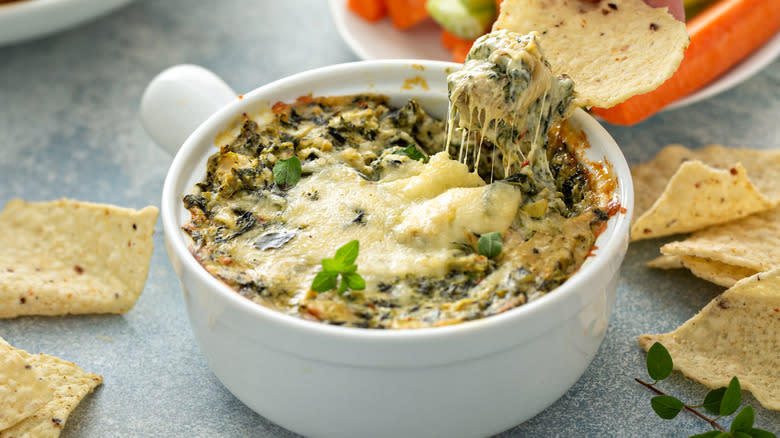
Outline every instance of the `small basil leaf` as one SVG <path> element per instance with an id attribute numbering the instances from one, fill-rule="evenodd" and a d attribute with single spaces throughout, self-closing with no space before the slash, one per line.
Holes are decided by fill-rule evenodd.
<path id="1" fill-rule="evenodd" d="M 732 432 L 734 438 L 753 438 L 751 435 L 745 432 L 738 431 L 736 432 Z"/>
<path id="2" fill-rule="evenodd" d="M 484 234 L 479 237 L 478 244 L 478 252 L 482 255 L 489 258 L 493 258 L 499 255 L 503 248 L 502 238 L 500 232 L 493 232 Z"/>
<path id="3" fill-rule="evenodd" d="M 294 156 L 285 160 L 280 160 L 275 164 L 273 168 L 274 182 L 282 188 L 294 186 L 300 179 L 302 170 L 301 163 L 297 156 Z"/>
<path id="4" fill-rule="evenodd" d="M 348 288 L 348 286 L 346 282 L 345 282 L 342 277 L 342 280 L 337 291 L 338 294 L 340 295 L 344 293 Z"/>
<path id="5" fill-rule="evenodd" d="M 723 396 L 725 394 L 726 388 L 719 388 L 709 391 L 707 394 L 702 405 L 705 409 L 711 413 L 716 415 L 720 415 L 720 407 Z"/>
<path id="6" fill-rule="evenodd" d="M 337 275 L 342 269 L 342 265 L 334 259 L 330 258 L 322 259 L 322 266 L 324 271 Z"/>
<path id="7" fill-rule="evenodd" d="M 358 240 L 352 240 L 338 249 L 334 257 L 336 261 L 340 263 L 342 267 L 350 265 L 354 263 L 357 258 L 359 251 L 359 244 Z"/>
<path id="8" fill-rule="evenodd" d="M 720 415 L 725 416 L 733 414 L 739 407 L 741 403 L 741 388 L 737 377 L 735 375 L 731 380 L 724 394 L 720 408 Z"/>
<path id="9" fill-rule="evenodd" d="M 357 271 L 357 266 L 356 264 L 352 264 L 350 265 L 341 267 L 340 272 L 345 274 L 348 273 L 353 273 Z"/>
<path id="10" fill-rule="evenodd" d="M 652 398 L 651 401 L 651 406 L 658 416 L 664 419 L 670 419 L 675 418 L 684 407 L 683 402 L 674 397 L 666 395 L 660 395 Z"/>
<path id="11" fill-rule="evenodd" d="M 748 405 L 739 412 L 732 422 L 730 427 L 730 431 L 737 432 L 744 432 L 749 433 L 752 428 L 755 418 L 753 407 Z"/>
<path id="12" fill-rule="evenodd" d="M 364 279 L 359 274 L 352 272 L 354 273 L 346 273 L 342 274 L 342 282 L 346 283 L 349 288 L 353 290 L 361 290 L 365 289 L 366 284 Z"/>
<path id="13" fill-rule="evenodd" d="M 400 155 L 404 155 L 414 160 L 421 161 L 425 161 L 425 157 L 414 145 L 410 145 L 405 148 L 395 151 L 394 154 Z"/>
<path id="14" fill-rule="evenodd" d="M 319 292 L 324 292 L 332 289 L 336 287 L 337 281 L 337 274 L 335 274 L 323 271 L 320 271 L 315 277 L 312 283 L 312 290 Z"/>
<path id="15" fill-rule="evenodd" d="M 660 343 L 656 342 L 649 349 L 647 354 L 646 363 L 649 376 L 657 381 L 666 379 L 671 374 L 673 367 L 673 361 L 667 349 Z"/>

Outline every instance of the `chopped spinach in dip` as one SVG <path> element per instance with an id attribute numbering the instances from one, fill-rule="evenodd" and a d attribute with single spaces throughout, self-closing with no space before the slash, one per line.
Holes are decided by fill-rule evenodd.
<path id="1" fill-rule="evenodd" d="M 284 313 L 329 324 L 371 328 L 413 328 L 449 325 L 499 314 L 544 295 L 568 279 L 588 257 L 596 237 L 611 213 L 607 206 L 614 184 L 603 184 L 610 172 L 594 172 L 582 164 L 581 154 L 588 145 L 584 135 L 563 119 L 572 93 L 564 78 L 533 92 L 526 105 L 528 115 L 545 125 L 534 141 L 523 143 L 522 126 L 506 120 L 518 108 L 510 100 L 534 87 L 537 73 L 525 61 L 510 55 L 484 64 L 485 73 L 479 80 L 469 79 L 472 97 L 482 85 L 485 92 L 506 89 L 500 109 L 472 113 L 483 120 L 465 122 L 461 111 L 459 127 L 432 118 L 413 99 L 400 107 L 389 106 L 387 97 L 376 95 L 302 97 L 292 104 L 278 103 L 267 113 L 251 119 L 245 115 L 240 128 L 208 161 L 206 177 L 183 199 L 192 220 L 182 228 L 192 237 L 192 253 L 207 270 L 250 300 Z M 342 244 L 358 239 L 357 271 L 365 281 L 364 290 L 314 292 L 311 283 L 324 263 Z M 275 183 L 273 169 L 276 164 L 295 156 L 301 162 L 301 178 L 293 185 Z M 489 258 L 481 253 L 479 239 L 489 235 L 492 248 L 502 248 Z M 475 45 L 475 56 L 498 50 L 487 40 L 484 47 Z M 456 109 L 476 106 L 474 101 L 454 103 Z M 522 51 L 534 53 L 533 46 L 524 45 Z"/>
<path id="2" fill-rule="evenodd" d="M 449 127 L 451 134 L 455 121 L 462 131 L 489 140 L 502 151 L 502 164 L 497 170 L 503 175 L 509 175 L 515 172 L 518 165 L 528 161 L 536 168 L 546 168 L 545 155 L 537 152 L 545 146 L 548 131 L 555 122 L 567 118 L 573 110 L 574 84 L 568 77 L 553 75 L 539 45 L 536 33 L 522 35 L 506 30 L 500 30 L 484 35 L 476 40 L 467 57 L 464 67 L 448 76 L 449 98 L 452 104 L 449 120 Z"/>

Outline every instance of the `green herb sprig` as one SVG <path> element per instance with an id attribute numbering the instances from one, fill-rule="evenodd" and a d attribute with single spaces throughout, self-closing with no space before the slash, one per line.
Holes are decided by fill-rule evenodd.
<path id="1" fill-rule="evenodd" d="M 274 181 L 279 187 L 283 189 L 294 186 L 301 179 L 302 168 L 300 160 L 297 156 L 292 156 L 291 158 L 284 160 L 280 160 L 274 165 L 273 170 Z"/>
<path id="2" fill-rule="evenodd" d="M 347 289 L 356 290 L 360 290 L 365 289 L 365 281 L 360 274 L 357 273 L 357 266 L 354 262 L 356 261 L 359 251 L 359 244 L 358 240 L 352 240 L 338 249 L 333 258 L 328 258 L 322 259 L 322 269 L 314 278 L 312 284 L 311 289 L 317 292 L 323 292 L 334 289 L 338 286 L 337 293 L 341 296 Z M 339 276 L 342 278 L 339 283 Z"/>
<path id="3" fill-rule="evenodd" d="M 425 157 L 414 145 L 410 145 L 406 147 L 398 150 L 392 153 L 399 155 L 404 155 L 414 160 L 421 161 L 425 161 Z"/>
<path id="4" fill-rule="evenodd" d="M 502 237 L 500 232 L 483 233 L 479 238 L 477 244 L 478 253 L 488 258 L 493 258 L 499 255 L 503 248 L 503 244 Z"/>
<path id="5" fill-rule="evenodd" d="M 689 438 L 777 438 L 774 433 L 753 427 L 755 415 L 752 406 L 745 406 L 733 419 L 728 431 L 717 422 L 722 418 L 734 414 L 741 405 L 741 388 L 738 378 L 734 376 L 727 387 L 712 390 L 707 393 L 703 402 L 698 405 L 688 405 L 675 397 L 666 394 L 657 388 L 656 384 L 670 376 L 673 369 L 673 360 L 667 349 L 661 343 L 655 342 L 647 352 L 646 364 L 648 373 L 654 382 L 646 382 L 637 378 L 636 381 L 659 395 L 651 398 L 651 406 L 658 416 L 664 419 L 673 419 L 684 409 L 709 423 L 713 430 Z M 709 418 L 696 409 L 703 408 L 717 417 Z"/>

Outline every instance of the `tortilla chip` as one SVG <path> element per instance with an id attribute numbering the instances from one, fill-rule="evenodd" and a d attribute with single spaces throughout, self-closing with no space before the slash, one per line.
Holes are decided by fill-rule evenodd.
<path id="1" fill-rule="evenodd" d="M 55 389 L 41 375 L 39 368 L 27 361 L 20 351 L 12 347 L 0 337 L 0 402 L 0 430 L 10 427 L 37 411 L 52 399 Z"/>
<path id="2" fill-rule="evenodd" d="M 780 201 L 780 187 L 777 183 L 780 179 L 780 150 L 776 149 L 761 150 L 735 147 L 725 147 L 721 145 L 713 144 L 701 148 L 692 150 L 679 145 L 670 145 L 664 148 L 655 159 L 667 160 L 676 168 L 682 161 L 697 159 L 712 167 L 720 169 L 730 169 L 735 163 L 740 162 L 745 168 L 751 180 L 758 190 L 776 203 Z M 678 164 L 673 164 L 674 160 Z"/>
<path id="3" fill-rule="evenodd" d="M 719 170 L 708 166 L 699 161 L 685 161 L 668 182 L 666 189 L 650 208 L 641 215 L 631 226 L 632 240 L 651 238 L 697 230 L 710 225 L 723 223 L 771 208 L 776 204 L 757 190 L 750 180 L 744 167 L 738 162 L 730 170 Z"/>
<path id="4" fill-rule="evenodd" d="M 678 256 L 668 255 L 662 255 L 645 263 L 647 267 L 666 270 L 684 268 L 682 262 Z"/>
<path id="5" fill-rule="evenodd" d="M 20 350 L 19 351 L 30 363 L 42 371 L 43 378 L 54 388 L 54 398 L 44 406 L 33 414 L 10 428 L 0 431 L 0 438 L 20 438 L 25 437 L 48 438 L 54 438 L 58 437 L 69 415 L 82 399 L 96 387 L 102 383 L 102 378 L 99 374 L 88 373 L 73 363 L 51 356 L 43 354 L 32 355 Z"/>
<path id="6" fill-rule="evenodd" d="M 624 101 L 633 96 L 654 90 L 673 74 L 680 64 L 689 41 L 685 24 L 673 18 L 665 8 L 653 8 L 645 4 L 643 0 L 615 0 L 594 3 L 566 0 L 504 0 L 492 30 L 507 29 L 523 34 L 536 30 L 541 34 L 540 45 L 555 74 L 566 74 L 574 80 L 577 93 L 575 104 L 579 106 L 608 108 Z"/>
<path id="7" fill-rule="evenodd" d="M 50 202 L 31 203 L 20 200 L 11 200 L 0 215 L 0 274 L 0 319 L 25 315 L 51 315 L 97 313 L 124 313 L 132 308 L 144 288 L 153 249 L 153 236 L 157 213 L 156 207 L 147 207 L 139 211 L 113 206 L 62 199 Z"/>
<path id="8" fill-rule="evenodd" d="M 666 229 L 662 226 L 672 220 L 661 216 L 654 217 L 647 213 L 664 194 L 668 197 L 675 198 L 678 192 L 689 190 L 682 183 L 690 184 L 690 180 L 680 177 L 680 185 L 670 183 L 671 179 L 677 174 L 681 165 L 688 161 L 697 160 L 712 168 L 731 171 L 738 162 L 743 166 L 750 181 L 765 199 L 754 194 L 751 189 L 745 188 L 755 202 L 752 208 L 742 208 L 742 215 L 746 216 L 752 212 L 768 210 L 780 203 L 780 186 L 775 182 L 780 180 L 780 150 L 753 150 L 741 148 L 726 148 L 720 145 L 712 145 L 696 150 L 691 150 L 679 145 L 669 145 L 661 150 L 654 159 L 631 168 L 635 191 L 635 210 L 632 228 L 632 240 L 661 236 L 657 231 L 643 225 L 640 220 L 657 228 L 656 224 L 661 224 L 661 231 Z M 715 224 L 706 222 L 706 210 L 713 214 L 716 209 L 732 205 L 745 204 L 741 198 L 733 199 L 724 197 L 723 205 L 719 207 L 698 194 L 697 208 L 703 206 L 705 211 L 701 212 L 688 205 L 677 205 L 680 210 L 685 209 L 690 217 L 696 218 L 700 223 L 698 229 Z M 732 197 L 740 194 L 739 189 L 728 192 Z M 719 204 L 721 196 L 713 197 Z M 733 218 L 734 210 L 726 213 Z M 650 232 L 645 234 L 645 228 L 649 228 Z M 762 207 L 757 210 L 760 201 Z M 666 206 L 667 210 L 675 206 Z"/>
<path id="9" fill-rule="evenodd" d="M 780 267 L 780 207 L 773 210 L 755 214 L 739 220 L 701 230 L 682 241 L 671 242 L 661 247 L 661 252 L 667 255 L 694 256 L 752 270 L 753 272 L 766 271 Z"/>
<path id="10" fill-rule="evenodd" d="M 758 271 L 747 268 L 731 265 L 716 261 L 694 256 L 679 256 L 680 261 L 684 267 L 688 269 L 696 276 L 703 279 L 724 287 L 731 287 L 740 280 L 752 276 Z"/>
<path id="11" fill-rule="evenodd" d="M 646 263 L 647 267 L 666 270 L 673 269 L 686 268 L 696 276 L 703 279 L 724 287 L 731 287 L 738 281 L 744 278 L 754 275 L 758 272 L 751 269 L 730 265 L 720 262 L 698 257 L 692 256 L 662 255 Z"/>
<path id="12" fill-rule="evenodd" d="M 765 408 L 780 411 L 780 318 L 780 269 L 754 275 L 738 282 L 703 308 L 700 312 L 677 329 L 669 333 L 657 335 L 642 334 L 639 338 L 639 345 L 647 351 L 656 341 L 662 343 L 672 356 L 674 367 L 690 378 L 711 388 L 726 387 L 733 376 L 737 376 L 743 389 L 748 389 Z"/>

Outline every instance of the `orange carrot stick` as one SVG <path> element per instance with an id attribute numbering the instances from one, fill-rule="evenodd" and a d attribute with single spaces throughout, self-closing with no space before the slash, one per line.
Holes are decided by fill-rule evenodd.
<path id="1" fill-rule="evenodd" d="M 441 31 L 441 42 L 444 47 L 451 50 L 458 46 L 465 45 L 471 46 L 475 40 L 464 39 L 442 28 Z"/>
<path id="2" fill-rule="evenodd" d="M 362 18 L 370 22 L 374 22 L 383 18 L 387 15 L 387 11 L 384 0 L 347 0 L 347 8 Z"/>
<path id="3" fill-rule="evenodd" d="M 385 0 L 385 4 L 391 20 L 396 27 L 400 29 L 406 29 L 422 21 L 429 16 L 425 6 L 425 0 Z"/>
<path id="4" fill-rule="evenodd" d="M 611 123 L 621 125 L 629 125 L 637 123 L 649 117 L 667 105 L 701 88 L 738 63 L 772 37 L 780 28 L 780 0 L 720 0 L 693 18 L 686 26 L 691 40 L 680 66 L 673 76 L 655 90 L 642 95 L 635 96 L 624 102 L 608 109 L 593 108 L 593 112 Z"/>

